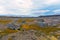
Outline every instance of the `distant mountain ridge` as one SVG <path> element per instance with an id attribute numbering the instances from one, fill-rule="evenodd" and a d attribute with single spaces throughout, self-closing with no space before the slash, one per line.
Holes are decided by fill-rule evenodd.
<path id="1" fill-rule="evenodd" d="M 53 17 L 60 16 L 60 15 L 49 15 L 45 16 L 38 16 L 41 17 Z"/>
<path id="2" fill-rule="evenodd" d="M 22 15 L 24 16 L 0 16 L 1 17 L 11 17 L 16 18 L 23 17 L 21 18 L 27 17 L 31 18 L 31 17 L 35 18 L 32 16 L 26 16 Z M 38 16 L 38 18 L 41 17 L 60 17 L 60 15 L 46 15 L 42 16 Z"/>

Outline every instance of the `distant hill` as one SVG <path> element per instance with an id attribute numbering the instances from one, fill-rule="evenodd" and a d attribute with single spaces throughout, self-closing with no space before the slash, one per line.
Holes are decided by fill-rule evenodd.
<path id="1" fill-rule="evenodd" d="M 38 16 L 41 17 L 60 17 L 60 15 L 48 15 L 46 16 Z"/>

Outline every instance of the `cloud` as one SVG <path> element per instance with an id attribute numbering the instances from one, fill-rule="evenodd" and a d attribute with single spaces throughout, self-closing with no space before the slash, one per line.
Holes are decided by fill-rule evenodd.
<path id="1" fill-rule="evenodd" d="M 32 11 L 32 14 L 31 15 L 37 16 L 44 15 L 51 10 L 38 10 L 36 11 Z"/>
<path id="2" fill-rule="evenodd" d="M 54 5 L 59 3 L 60 1 L 60 0 L 45 0 L 44 4 L 45 3 L 47 5 Z"/>
<path id="3" fill-rule="evenodd" d="M 37 8 L 43 9 L 43 8 L 54 5 L 60 4 L 60 0 L 34 0 L 33 3 L 34 3 L 34 7 Z"/>
<path id="4" fill-rule="evenodd" d="M 1 15 L 5 14 L 5 8 L 2 6 L 0 6 L 0 13 Z"/>
<path id="5" fill-rule="evenodd" d="M 29 15 L 29 13 L 32 7 L 32 1 L 30 0 L 0 0 L 0 7 L 3 7 L 1 8 L 0 9 L 0 15 L 10 14 L 14 15 L 12 14 L 17 15 Z"/>
<path id="6" fill-rule="evenodd" d="M 47 10 L 43 10 L 44 8 L 54 5 L 56 6 L 57 4 L 60 5 L 60 0 L 0 0 L 0 15 L 18 15 L 16 16 L 21 15 L 34 15 L 32 16 L 36 15 L 34 16 L 39 15 L 45 15 L 47 11 L 48 12 L 50 10 L 45 9 Z M 51 6 L 51 8 L 52 8 L 52 7 Z M 38 9 L 39 9 L 39 10 L 38 11 Z M 32 12 L 32 10 L 33 10 L 33 11 Z"/>
<path id="7" fill-rule="evenodd" d="M 35 11 L 32 12 L 36 13 L 44 13 L 49 11 L 51 10 L 39 10 Z"/>
<path id="8" fill-rule="evenodd" d="M 56 9 L 58 10 L 53 10 L 54 14 L 60 14 L 60 9 Z"/>

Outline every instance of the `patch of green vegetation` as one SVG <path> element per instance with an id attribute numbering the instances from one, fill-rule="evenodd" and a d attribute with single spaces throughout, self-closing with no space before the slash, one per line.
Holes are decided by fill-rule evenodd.
<path id="1" fill-rule="evenodd" d="M 2 30 L 4 31 L 0 32 L 0 38 L 2 38 L 4 36 L 9 34 L 18 32 L 18 30 L 14 30 L 6 29 L 7 30 Z"/>
<path id="2" fill-rule="evenodd" d="M 12 40 L 12 38 L 8 38 L 8 40 Z"/>
<path id="3" fill-rule="evenodd" d="M 1 33 L 0 31 L 0 38 L 2 38 L 5 34 L 6 36 L 6 33 L 2 31 Z"/>
<path id="4" fill-rule="evenodd" d="M 60 28 L 48 27 L 46 28 L 40 28 L 41 31 L 47 34 L 51 33 L 49 32 L 59 31 L 60 29 Z"/>

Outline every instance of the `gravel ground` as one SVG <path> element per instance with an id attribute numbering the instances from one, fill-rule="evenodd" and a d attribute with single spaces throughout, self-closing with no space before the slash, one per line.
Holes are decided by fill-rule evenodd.
<path id="1" fill-rule="evenodd" d="M 51 40 L 51 38 L 49 38 L 44 34 L 39 35 L 40 33 L 39 31 L 39 33 L 36 31 L 23 31 L 25 32 L 18 31 L 20 32 L 10 34 L 2 37 L 1 39 L 0 37 L 0 40 L 9 40 L 7 39 L 11 38 L 11 40 Z M 55 39 L 57 40 L 56 37 Z"/>

